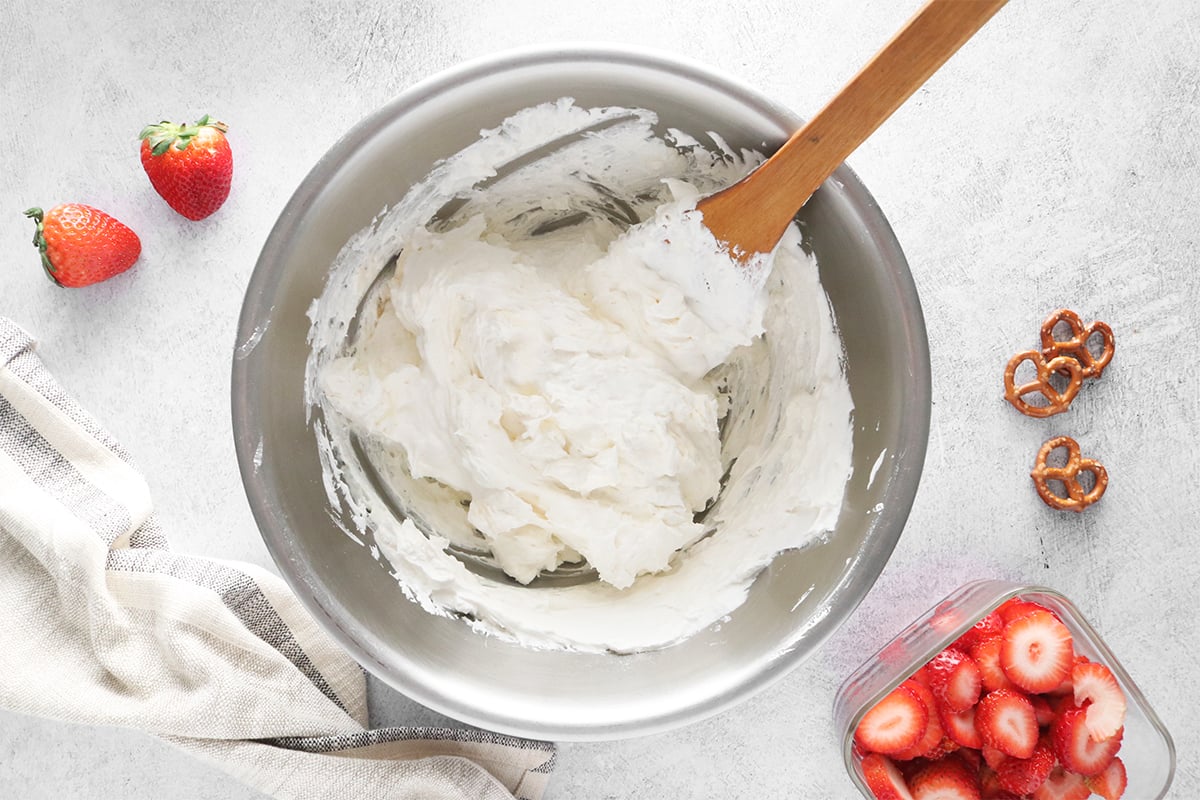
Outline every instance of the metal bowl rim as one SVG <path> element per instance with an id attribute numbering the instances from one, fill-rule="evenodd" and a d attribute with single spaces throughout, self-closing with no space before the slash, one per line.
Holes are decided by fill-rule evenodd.
<path id="1" fill-rule="evenodd" d="M 418 82 L 357 123 L 326 152 L 302 180 L 269 233 L 249 281 L 239 319 L 231 376 L 232 417 L 235 449 L 246 495 L 263 540 L 281 575 L 305 607 L 336 642 L 380 679 L 422 705 L 469 724 L 518 736 L 576 741 L 607 740 L 664 732 L 710 717 L 775 684 L 831 636 L 857 607 L 874 584 L 895 547 L 914 502 L 927 447 L 932 397 L 928 339 L 917 291 L 898 240 L 875 200 L 850 168 L 843 163 L 831 178 L 866 223 L 866 231 L 888 269 L 907 327 L 906 355 L 911 392 L 903 397 L 899 417 L 905 421 L 897 451 L 905 455 L 883 498 L 891 524 L 877 526 L 866 552 L 860 552 L 858 569 L 848 569 L 842 581 L 829 594 L 830 612 L 804 633 L 805 649 L 789 647 L 759 675 L 702 703 L 634 719 L 618 725 L 598 725 L 495 717 L 482 709 L 445 700 L 422 684 L 406 680 L 358 637 L 332 608 L 341 606 L 295 546 L 269 487 L 259 479 L 255 462 L 258 441 L 250 359 L 244 356 L 261 335 L 261 300 L 277 283 L 276 267 L 301 219 L 342 163 L 398 116 L 445 91 L 500 72 L 565 63 L 606 63 L 647 68 L 711 88 L 736 99 L 789 129 L 797 129 L 804 120 L 743 83 L 690 59 L 646 48 L 587 43 L 519 48 L 472 60 Z"/>

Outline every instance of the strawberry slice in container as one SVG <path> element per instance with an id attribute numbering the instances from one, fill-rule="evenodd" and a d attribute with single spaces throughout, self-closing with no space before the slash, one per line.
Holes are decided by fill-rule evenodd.
<path id="1" fill-rule="evenodd" d="M 1174 743 L 1155 712 L 1101 637 L 1064 595 L 1045 587 L 986 580 L 964 585 L 905 628 L 845 680 L 835 698 L 834 715 L 848 774 L 866 799 L 935 797 L 934 788 L 948 797 L 984 795 L 1049 798 L 1081 797 L 1084 791 L 1111 800 L 1160 800 L 1167 795 L 1175 770 Z M 941 746 L 932 745 L 941 728 Z"/>

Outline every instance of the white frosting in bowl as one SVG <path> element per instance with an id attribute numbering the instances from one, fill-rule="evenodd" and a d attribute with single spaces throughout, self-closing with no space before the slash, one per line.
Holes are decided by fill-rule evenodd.
<path id="1" fill-rule="evenodd" d="M 850 468 L 852 404 L 841 364 L 841 346 L 814 262 L 793 227 L 772 256 L 739 266 L 722 253 L 693 210 L 696 198 L 734 181 L 758 161 L 756 153 L 731 153 L 715 135 L 713 152 L 678 131 L 659 138 L 652 112 L 622 109 L 581 109 L 567 99 L 520 112 L 444 163 L 343 249 L 313 310 L 306 400 L 321 412 L 315 421 L 330 502 L 348 509 L 348 534 L 373 539 L 410 599 L 432 612 L 463 616 L 481 630 L 531 645 L 625 652 L 669 645 L 721 619 L 742 602 L 755 575 L 780 551 L 810 544 L 835 525 Z M 375 280 L 396 254 L 394 273 Z"/>

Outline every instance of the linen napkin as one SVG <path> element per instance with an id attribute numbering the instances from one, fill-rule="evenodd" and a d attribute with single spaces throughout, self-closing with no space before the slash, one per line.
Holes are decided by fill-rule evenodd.
<path id="1" fill-rule="evenodd" d="M 34 351 L 32 337 L 9 320 L 0 317 L 0 605 L 6 620 L 0 627 L 0 708 L 72 722 L 130 727 L 149 732 L 218 767 L 257 790 L 277 798 L 383 798 L 540 800 L 555 762 L 555 746 L 480 731 L 421 727 L 367 730 L 366 685 L 362 669 L 316 626 L 280 578 L 255 566 L 173 553 L 155 520 L 148 486 L 125 451 L 55 381 Z"/>

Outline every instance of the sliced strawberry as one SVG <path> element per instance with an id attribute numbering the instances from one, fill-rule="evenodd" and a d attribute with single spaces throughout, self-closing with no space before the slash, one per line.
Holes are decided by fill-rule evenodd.
<path id="1" fill-rule="evenodd" d="M 1073 708 L 1065 710 L 1051 726 L 1050 734 L 1054 750 L 1063 767 L 1086 777 L 1098 775 L 1104 771 L 1114 759 L 1120 747 L 1124 728 L 1118 730 L 1114 736 L 1099 742 L 1092 739 L 1087 729 L 1085 709 Z"/>
<path id="2" fill-rule="evenodd" d="M 959 749 L 958 745 L 947 738 L 942 728 L 936 712 L 930 714 L 926 733 L 915 747 L 896 753 L 891 757 L 896 760 L 911 760 L 919 758 L 931 761 L 938 760 Z"/>
<path id="3" fill-rule="evenodd" d="M 939 705 L 938 711 L 939 721 L 947 737 L 957 744 L 963 747 L 978 749 L 984 744 L 976 728 L 976 707 L 974 706 L 962 712 L 953 712 Z"/>
<path id="4" fill-rule="evenodd" d="M 929 675 L 926 666 L 923 666 L 912 674 L 909 679 L 922 684 L 927 687 L 929 687 Z"/>
<path id="5" fill-rule="evenodd" d="M 1086 709 L 1086 726 L 1093 740 L 1100 741 L 1112 736 L 1123 726 L 1126 709 L 1125 697 L 1112 672 L 1101 663 L 1077 663 L 1072 670 L 1073 693 L 1075 705 Z"/>
<path id="6" fill-rule="evenodd" d="M 1074 689 L 1072 675 L 1068 674 L 1059 685 L 1045 693 L 1052 696 L 1065 695 L 1073 695 Z M 1090 663 L 1088 658 L 1077 653 L 1075 656 L 1072 669 L 1076 666 L 1082 664 Z"/>
<path id="7" fill-rule="evenodd" d="M 1077 707 L 1074 702 L 1073 694 L 1055 695 L 1048 694 L 1038 696 L 1044 699 L 1050 708 L 1052 715 L 1055 719 L 1065 711 Z"/>
<path id="8" fill-rule="evenodd" d="M 855 731 L 855 740 L 864 751 L 889 754 L 912 747 L 924 734 L 929 713 L 924 704 L 908 686 L 902 684 L 887 695 L 865 714 Z"/>
<path id="9" fill-rule="evenodd" d="M 861 766 L 867 786 L 872 792 L 876 800 L 914 800 L 905 780 L 891 760 L 884 756 L 874 753 L 869 753 L 862 759 Z"/>
<path id="10" fill-rule="evenodd" d="M 1038 610 L 1050 612 L 1047 608 L 1031 601 L 1026 601 L 1019 597 L 1014 597 L 1000 605 L 995 611 L 1006 624 L 1032 611 Z"/>
<path id="11" fill-rule="evenodd" d="M 1062 696 L 1066 696 L 1070 697 L 1073 693 L 1073 684 L 1071 674 L 1069 673 L 1058 686 L 1043 693 L 1048 699 L 1053 697 Z"/>
<path id="12" fill-rule="evenodd" d="M 939 761 L 933 762 L 913 776 L 910 787 L 914 800 L 980 800 L 980 786 L 978 776 L 964 762 L 957 758 L 949 758 Z"/>
<path id="13" fill-rule="evenodd" d="M 1056 760 L 1052 747 L 1046 742 L 1038 742 L 1028 758 L 1006 758 L 996 769 L 1001 787 L 1020 796 L 1028 795 L 1038 789 L 1046 780 L 1055 766 Z"/>
<path id="14" fill-rule="evenodd" d="M 998 690 L 987 695 L 980 701 L 976 709 L 975 726 L 984 744 L 999 750 L 1005 754 L 1020 759 L 1030 758 L 1037 744 L 1039 733 L 1035 712 L 1030 701 L 1022 694 L 1008 690 Z"/>
<path id="15" fill-rule="evenodd" d="M 995 770 L 985 765 L 979 772 L 982 800 L 1020 800 L 1018 796 L 1005 789 L 1000 785 L 998 776 Z"/>
<path id="16" fill-rule="evenodd" d="M 956 605 L 947 601 L 937 606 L 928 624 L 940 634 L 947 635 L 967 619 L 961 609 Z"/>
<path id="17" fill-rule="evenodd" d="M 1091 796 L 1091 792 L 1085 784 L 1085 779 L 1078 774 L 1064 770 L 1061 765 L 1056 765 L 1043 784 L 1032 793 L 1033 800 L 1086 800 Z"/>
<path id="18" fill-rule="evenodd" d="M 936 701 L 928 683 L 918 680 L 915 675 L 907 679 L 900 684 L 905 688 L 912 693 L 925 705 L 928 712 L 933 713 L 935 708 Z"/>
<path id="19" fill-rule="evenodd" d="M 985 744 L 981 748 L 981 754 L 982 758 L 987 765 L 994 770 L 1008 757 L 1003 751 Z"/>
<path id="20" fill-rule="evenodd" d="M 954 757 L 964 762 L 973 773 L 978 773 L 983 764 L 982 756 L 979 750 L 968 748 L 959 748 L 955 753 Z"/>
<path id="21" fill-rule="evenodd" d="M 975 704 L 979 700 L 982 684 L 980 670 L 970 656 L 959 650 L 948 647 L 924 665 L 929 677 L 929 685 L 935 697 L 950 711 L 961 712 Z"/>
<path id="22" fill-rule="evenodd" d="M 907 761 L 899 761 L 891 759 L 894 765 L 900 772 L 904 779 L 906 787 L 914 775 L 930 763 L 928 759 L 922 758 L 917 758 Z"/>
<path id="23" fill-rule="evenodd" d="M 1037 608 L 1007 623 L 1003 633 L 1000 663 L 1007 677 L 1026 692 L 1039 693 L 1048 691 L 1058 686 L 1071 672 L 1074 660 L 1073 644 L 1070 632 L 1052 613 Z"/>
<path id="24" fill-rule="evenodd" d="M 1115 757 L 1105 769 L 1098 775 L 1084 778 L 1085 784 L 1090 791 L 1108 800 L 1118 800 L 1122 797 L 1127 786 L 1127 776 L 1125 767 L 1120 757 Z"/>
<path id="25" fill-rule="evenodd" d="M 919 757 L 940 758 L 945 755 L 940 747 L 944 734 L 936 712 L 936 702 L 932 693 L 928 687 L 911 678 L 900 684 L 910 690 L 925 706 L 927 713 L 927 720 L 924 733 L 912 746 L 895 752 L 891 756 L 896 760 L 911 760 Z"/>
<path id="26" fill-rule="evenodd" d="M 956 640 L 952 647 L 967 653 L 980 642 L 1000 636 L 1005 624 L 1004 620 L 998 613 L 993 611 L 982 618 Z"/>
<path id="27" fill-rule="evenodd" d="M 965 748 L 946 734 L 943 727 L 944 736 L 938 748 L 926 756 L 933 761 Z M 940 725 L 942 719 L 941 712 L 938 715 Z"/>
<path id="28" fill-rule="evenodd" d="M 1038 726 L 1042 728 L 1048 727 L 1054 720 L 1057 716 L 1057 714 L 1046 697 L 1039 695 L 1033 695 L 1028 698 L 1033 706 Z"/>
<path id="29" fill-rule="evenodd" d="M 971 655 L 980 671 L 983 690 L 987 692 L 1003 689 L 1018 690 L 1017 686 L 1008 678 L 1000 664 L 1000 654 L 1003 643 L 1002 637 L 996 637 L 978 642 L 971 651 Z"/>

